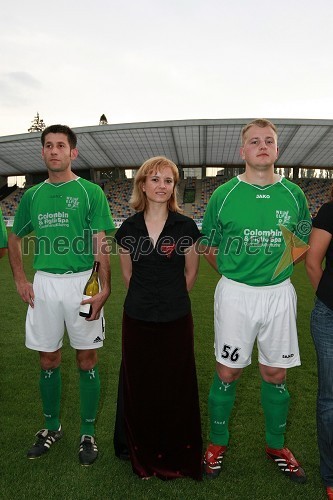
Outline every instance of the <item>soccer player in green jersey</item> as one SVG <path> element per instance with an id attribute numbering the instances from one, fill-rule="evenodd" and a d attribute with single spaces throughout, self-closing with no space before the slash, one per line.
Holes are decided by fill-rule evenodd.
<path id="1" fill-rule="evenodd" d="M 1 209 L 0 210 L 0 258 L 1 258 L 6 254 L 7 250 L 8 241 L 7 234 L 7 230 L 4 222 L 3 215 Z"/>
<path id="2" fill-rule="evenodd" d="M 44 130 L 41 137 L 43 158 L 48 170 L 48 180 L 25 191 L 16 213 L 12 232 L 9 237 L 9 257 L 18 293 L 28 305 L 26 324 L 26 347 L 39 352 L 40 366 L 40 388 L 45 424 L 45 428 L 37 432 L 37 439 L 26 455 L 31 459 L 38 458 L 49 450 L 50 446 L 61 438 L 63 433 L 60 421 L 61 379 L 61 352 L 65 324 L 71 345 L 76 351 L 76 358 L 79 372 L 80 407 L 81 419 L 79 457 L 81 465 L 91 465 L 97 457 L 98 451 L 95 436 L 95 423 L 100 393 L 100 381 L 97 362 L 97 349 L 103 345 L 104 335 L 103 306 L 110 293 L 110 262 L 106 243 L 105 232 L 115 228 L 105 195 L 99 186 L 79 177 L 72 172 L 71 165 L 78 155 L 76 135 L 68 126 L 52 125 Z M 88 319 L 78 315 L 84 287 L 90 275 L 94 260 L 99 262 L 100 292 L 83 302 L 91 304 L 92 313 Z M 28 281 L 23 267 L 21 239 L 33 231 L 36 235 L 34 262 L 36 272 L 33 284 Z"/>
<path id="3" fill-rule="evenodd" d="M 215 478 L 219 475 L 229 442 L 228 422 L 235 400 L 237 382 L 244 368 L 250 364 L 253 346 L 256 339 L 258 347 L 259 368 L 262 379 L 261 388 L 261 401 L 265 417 L 266 429 L 266 453 L 290 479 L 298 483 L 304 483 L 306 479 L 304 471 L 290 450 L 283 445 L 290 397 L 286 384 L 286 369 L 300 364 L 296 325 L 296 293 L 290 281 L 294 263 L 305 254 L 311 226 L 311 220 L 304 194 L 297 185 L 274 173 L 274 163 L 278 157 L 277 134 L 276 127 L 269 120 L 255 120 L 244 127 L 242 133 L 241 157 L 245 162 L 245 172 L 217 188 L 210 199 L 204 216 L 202 231 L 206 259 L 222 277 L 216 286 L 214 308 L 216 371 L 209 395 L 210 431 L 210 443 L 205 453 L 203 466 L 206 477 Z"/>

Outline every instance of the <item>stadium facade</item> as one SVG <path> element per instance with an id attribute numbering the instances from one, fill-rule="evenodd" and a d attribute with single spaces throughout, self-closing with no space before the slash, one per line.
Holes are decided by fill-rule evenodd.
<path id="1" fill-rule="evenodd" d="M 129 211 L 119 210 L 112 200 L 114 193 L 113 183 L 117 184 L 120 205 L 126 206 L 131 186 L 130 182 L 122 189 L 121 182 L 126 180 L 149 157 L 163 155 L 171 159 L 178 165 L 182 181 L 180 187 L 180 198 L 186 213 L 197 219 L 201 218 L 207 199 L 215 187 L 234 175 L 243 172 L 244 166 L 239 154 L 241 128 L 253 118 L 239 119 L 189 120 L 103 125 L 74 128 L 78 138 L 79 155 L 73 164 L 73 169 L 78 175 L 103 185 L 116 218 L 129 215 Z M 278 129 L 279 158 L 276 163 L 277 171 L 299 183 L 306 193 L 308 185 L 307 181 L 314 178 L 323 181 L 318 188 L 321 192 L 320 203 L 330 190 L 330 180 L 333 175 L 333 120 L 277 119 L 272 118 Z M 0 137 L 0 202 L 5 215 L 9 212 L 4 201 L 11 195 L 7 180 L 9 176 L 25 176 L 27 186 L 40 182 L 47 177 L 46 167 L 41 157 L 40 131 L 24 134 Z M 312 214 L 318 209 L 313 205 Z M 17 193 L 17 203 L 21 193 Z"/>

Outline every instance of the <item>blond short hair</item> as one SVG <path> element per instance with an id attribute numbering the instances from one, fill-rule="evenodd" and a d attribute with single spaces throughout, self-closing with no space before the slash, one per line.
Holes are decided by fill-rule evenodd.
<path id="1" fill-rule="evenodd" d="M 261 128 L 270 127 L 274 132 L 277 138 L 277 129 L 275 125 L 273 123 L 266 119 L 255 119 L 243 127 L 241 134 L 242 141 L 242 145 L 244 145 L 245 141 L 245 136 L 249 129 L 253 126 L 257 126 Z"/>
<path id="2" fill-rule="evenodd" d="M 144 162 L 135 175 L 134 182 L 133 191 L 129 202 L 131 207 L 132 208 L 137 211 L 144 211 L 147 206 L 147 198 L 145 193 L 143 192 L 142 187 L 145 182 L 147 176 L 153 173 L 160 172 L 167 167 L 171 168 L 174 182 L 174 187 L 173 192 L 168 202 L 168 210 L 175 212 L 180 212 L 181 210 L 177 201 L 177 184 L 179 180 L 179 171 L 177 165 L 166 157 L 160 156 L 153 157 Z"/>

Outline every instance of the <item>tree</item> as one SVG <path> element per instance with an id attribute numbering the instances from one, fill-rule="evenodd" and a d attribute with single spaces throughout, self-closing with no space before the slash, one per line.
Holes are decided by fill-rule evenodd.
<path id="1" fill-rule="evenodd" d="M 42 132 L 46 127 L 45 123 L 44 123 L 43 119 L 40 119 L 38 111 L 37 113 L 33 120 L 29 129 L 28 130 L 29 133 L 34 132 Z"/>
<path id="2" fill-rule="evenodd" d="M 105 115 L 106 114 L 102 114 L 100 118 L 99 125 L 107 125 L 108 123 L 107 119 Z"/>

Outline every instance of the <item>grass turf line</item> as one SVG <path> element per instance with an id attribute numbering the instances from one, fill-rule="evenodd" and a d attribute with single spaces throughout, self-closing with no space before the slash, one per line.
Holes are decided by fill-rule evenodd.
<path id="1" fill-rule="evenodd" d="M 53 447 L 48 455 L 33 461 L 26 459 L 26 452 L 33 442 L 35 432 L 43 427 L 43 421 L 38 386 L 39 371 L 37 354 L 24 347 L 24 327 L 26 307 L 16 292 L 7 257 L 0 261 L 2 294 L 1 325 L 0 429 L 2 438 L 0 479 L 1 483 L 0 497 L 9 500 L 38 499 L 92 500 L 207 499 L 235 500 L 241 498 L 260 500 L 310 499 L 319 500 L 325 497 L 319 474 L 319 459 L 316 440 L 315 415 L 316 386 L 317 382 L 315 353 L 309 330 L 309 317 L 313 302 L 313 294 L 302 263 L 296 267 L 293 280 L 298 296 L 298 321 L 302 366 L 288 371 L 288 387 L 292 397 L 288 421 L 286 442 L 306 470 L 308 481 L 306 485 L 296 485 L 287 480 L 264 455 L 264 421 L 260 401 L 260 377 L 258 371 L 256 350 L 253 354 L 252 365 L 245 370 L 238 385 L 236 402 L 230 424 L 231 440 L 223 471 L 217 480 L 197 482 L 187 479 L 164 482 L 156 479 L 141 482 L 132 472 L 130 464 L 116 459 L 113 452 L 113 432 L 118 374 L 121 352 L 121 327 L 122 309 L 125 293 L 117 257 L 112 255 L 112 294 L 105 308 L 107 335 L 104 347 L 99 350 L 99 363 L 101 378 L 101 401 L 97 424 L 97 440 L 100 452 L 97 462 L 90 468 L 80 468 L 78 461 L 79 429 L 78 375 L 74 353 L 66 339 L 63 351 L 62 371 L 63 385 L 61 419 L 64 431 L 64 438 Z M 207 397 L 214 371 L 213 334 L 213 295 L 218 276 L 202 257 L 198 280 L 191 294 L 192 306 L 195 326 L 195 350 L 200 394 L 203 437 L 205 445 L 208 439 Z M 29 278 L 33 277 L 31 257 L 25 257 L 25 263 Z"/>

